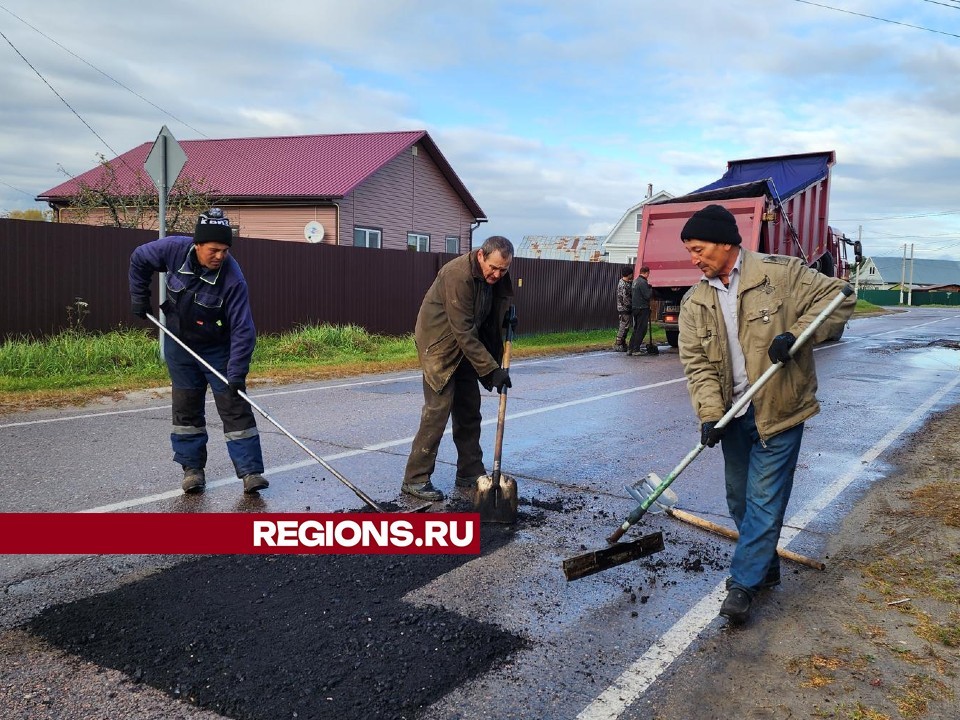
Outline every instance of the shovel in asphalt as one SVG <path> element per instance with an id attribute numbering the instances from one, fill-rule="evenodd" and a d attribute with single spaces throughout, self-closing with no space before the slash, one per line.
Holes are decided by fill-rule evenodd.
<path id="1" fill-rule="evenodd" d="M 507 398 L 507 389 L 505 385 L 500 391 L 498 418 L 495 442 L 492 474 L 478 477 L 475 508 L 480 515 L 480 522 L 508 524 L 516 523 L 518 508 L 518 487 L 515 479 L 501 473 L 501 460 Z M 515 306 L 511 305 L 508 312 L 505 344 L 501 366 L 505 370 L 509 370 L 513 335 L 513 327 L 516 320 Z"/>
<path id="2" fill-rule="evenodd" d="M 706 446 L 702 443 L 699 444 L 662 480 L 657 484 L 646 498 L 632 511 L 628 517 L 607 539 L 608 544 L 616 543 L 630 527 L 638 522 L 659 497 L 689 464 L 699 455 Z M 721 429 L 731 422 L 744 407 L 751 401 L 754 396 L 779 369 L 783 367 L 783 362 L 777 362 L 769 367 L 763 374 L 726 413 L 715 425 L 715 429 Z M 853 289 L 849 285 L 845 285 L 831 302 L 817 316 L 795 341 L 790 350 L 790 356 L 794 355 L 846 298 L 853 294 Z"/>
<path id="3" fill-rule="evenodd" d="M 375 511 L 381 513 L 386 511 L 365 493 L 346 478 L 286 429 L 265 410 L 243 391 L 237 391 L 238 395 L 253 407 L 266 419 L 355 494 Z M 146 318 L 159 328 L 161 332 L 166 335 L 192 356 L 199 363 L 223 382 L 229 384 L 227 378 L 213 367 L 152 315 L 147 313 Z M 432 503 L 428 503 L 412 510 L 409 512 L 420 512 L 426 510 Z"/>

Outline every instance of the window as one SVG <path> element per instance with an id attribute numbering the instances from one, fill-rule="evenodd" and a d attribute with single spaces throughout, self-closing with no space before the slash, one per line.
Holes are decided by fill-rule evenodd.
<path id="1" fill-rule="evenodd" d="M 642 212 L 636 214 L 636 231 L 639 232 L 642 230 Z"/>
<path id="2" fill-rule="evenodd" d="M 381 242 L 382 232 L 378 229 L 359 227 L 355 227 L 354 232 L 354 247 L 381 248 Z"/>
<path id="3" fill-rule="evenodd" d="M 430 238 L 429 235 L 411 232 L 408 232 L 407 236 L 408 242 L 408 249 L 420 252 L 425 252 L 429 251 Z"/>
<path id="4" fill-rule="evenodd" d="M 459 248 L 460 240 L 458 236 L 446 236 L 445 241 L 445 252 L 452 254 L 459 254 Z"/>

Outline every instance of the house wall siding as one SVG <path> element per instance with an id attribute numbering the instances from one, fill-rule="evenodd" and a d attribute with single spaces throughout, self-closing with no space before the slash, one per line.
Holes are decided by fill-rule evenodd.
<path id="1" fill-rule="evenodd" d="M 467 207 L 443 176 L 436 164 L 422 147 L 416 146 L 418 150 L 416 156 L 409 150 L 393 159 L 349 195 L 344 202 L 345 207 L 341 217 L 343 244 L 352 244 L 354 226 L 378 228 L 382 230 L 382 249 L 407 249 L 407 232 L 415 232 L 430 235 L 430 252 L 445 252 L 445 236 L 458 236 L 461 254 L 470 250 L 470 227 L 473 219 Z M 352 214 L 352 223 L 348 226 L 343 220 L 348 214 Z"/>

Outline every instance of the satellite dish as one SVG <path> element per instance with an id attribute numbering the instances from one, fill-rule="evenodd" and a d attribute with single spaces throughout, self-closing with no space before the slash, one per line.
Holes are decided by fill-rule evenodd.
<path id="1" fill-rule="evenodd" d="M 307 241 L 311 243 L 318 243 L 323 240 L 325 232 L 322 224 L 316 221 L 309 221 L 304 227 L 304 236 Z"/>

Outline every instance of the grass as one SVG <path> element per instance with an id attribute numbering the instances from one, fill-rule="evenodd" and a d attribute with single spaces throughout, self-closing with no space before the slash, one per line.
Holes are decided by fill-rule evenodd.
<path id="1" fill-rule="evenodd" d="M 6 340 L 0 347 L 0 410 L 81 402 L 106 394 L 167 385 L 168 379 L 165 366 L 159 356 L 155 331 L 146 329 L 91 333 L 82 330 L 84 310 L 78 305 L 71 315 L 71 329 L 46 339 L 19 338 Z M 412 335 L 398 337 L 372 334 L 357 326 L 310 325 L 282 334 L 260 336 L 251 363 L 250 383 L 259 381 L 288 382 L 418 368 L 418 362 Z M 526 335 L 517 337 L 512 347 L 515 358 L 569 352 L 579 352 L 610 348 L 617 331 L 611 329 Z M 866 314 L 885 311 L 879 307 L 858 299 L 856 312 Z M 655 327 L 654 341 L 665 343 L 664 330 Z"/>
<path id="2" fill-rule="evenodd" d="M 0 410 L 45 405 L 58 405 L 87 400 L 100 395 L 168 384 L 166 368 L 159 356 L 156 333 L 147 329 L 91 333 L 75 328 L 45 339 L 19 338 L 6 340 L 0 347 Z M 357 326 L 312 325 L 281 334 L 260 336 L 251 363 L 250 383 L 265 379 L 280 382 L 343 376 L 367 372 L 392 371 L 419 367 L 412 335 L 398 337 L 372 334 Z M 614 328 L 579 332 L 547 333 L 516 337 L 512 348 L 514 357 L 595 350 L 611 347 L 615 333 Z"/>

